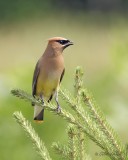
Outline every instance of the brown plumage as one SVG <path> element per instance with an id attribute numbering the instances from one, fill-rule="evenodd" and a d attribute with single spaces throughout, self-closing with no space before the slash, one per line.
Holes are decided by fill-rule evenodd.
<path id="1" fill-rule="evenodd" d="M 44 53 L 38 61 L 36 65 L 33 77 L 32 91 L 32 95 L 38 97 L 39 97 L 42 99 L 42 103 L 43 103 L 43 99 L 47 100 L 49 102 L 52 98 L 54 95 L 57 105 L 57 109 L 58 113 L 60 110 L 60 106 L 58 102 L 58 93 L 59 85 L 63 77 L 65 71 L 64 64 L 64 59 L 62 53 L 64 49 L 70 45 L 73 45 L 73 42 L 61 37 L 53 37 L 48 40 L 48 44 L 46 49 Z M 34 106 L 34 120 L 39 121 L 43 121 L 44 110 L 39 106 L 33 104 Z"/>

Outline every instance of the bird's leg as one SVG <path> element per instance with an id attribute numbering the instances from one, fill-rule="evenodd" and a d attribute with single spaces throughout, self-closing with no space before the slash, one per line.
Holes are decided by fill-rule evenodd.
<path id="1" fill-rule="evenodd" d="M 42 104 L 44 104 L 43 96 L 41 92 L 40 96 Z"/>
<path id="2" fill-rule="evenodd" d="M 61 106 L 59 105 L 58 98 L 58 92 L 56 90 L 55 100 L 57 104 L 57 109 L 56 109 L 59 114 L 61 111 Z"/>

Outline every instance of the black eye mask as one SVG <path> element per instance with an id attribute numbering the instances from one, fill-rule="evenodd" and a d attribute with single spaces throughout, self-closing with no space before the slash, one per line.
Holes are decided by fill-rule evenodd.
<path id="1" fill-rule="evenodd" d="M 55 42 L 61 43 L 59 44 L 64 45 L 68 43 L 69 42 L 71 41 L 68 40 L 58 40 Z"/>

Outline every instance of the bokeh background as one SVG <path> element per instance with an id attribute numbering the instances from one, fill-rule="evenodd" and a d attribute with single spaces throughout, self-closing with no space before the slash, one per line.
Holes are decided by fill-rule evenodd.
<path id="1" fill-rule="evenodd" d="M 47 44 L 47 39 L 54 36 L 61 36 L 73 40 L 75 45 L 68 48 L 64 52 L 66 71 L 62 84 L 67 89 L 74 94 L 73 88 L 74 78 L 74 70 L 78 65 L 83 67 L 84 73 L 84 84 L 93 94 L 102 111 L 103 111 L 112 127 L 117 131 L 124 144 L 128 141 L 128 59 L 128 17 L 127 13 L 128 9 L 128 0 L 109 0 L 105 1 L 97 0 L 49 0 L 45 1 L 41 0 L 1 0 L 0 3 L 0 159 L 5 160 L 9 159 L 14 160 L 21 160 L 25 159 L 38 160 L 41 158 L 35 153 L 30 140 L 26 136 L 24 132 L 21 128 L 15 121 L 12 116 L 13 112 L 20 110 L 31 123 L 41 138 L 45 143 L 53 159 L 57 160 L 61 159 L 53 151 L 51 147 L 52 142 L 59 141 L 66 144 L 67 142 L 67 136 L 65 131 L 67 124 L 64 120 L 46 111 L 45 114 L 45 121 L 42 125 L 38 125 L 33 122 L 33 109 L 30 104 L 16 98 L 10 94 L 10 90 L 14 88 L 19 88 L 31 93 L 31 85 L 34 67 L 38 59 L 43 52 Z M 94 154 L 101 151 L 95 144 L 89 141 L 88 144 L 88 152 L 92 159 L 108 159 L 105 157 L 99 157 Z M 60 100 L 62 105 L 64 105 L 62 100 Z"/>

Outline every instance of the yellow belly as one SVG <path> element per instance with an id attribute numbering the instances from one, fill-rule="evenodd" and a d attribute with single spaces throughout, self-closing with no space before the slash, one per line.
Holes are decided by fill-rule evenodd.
<path id="1" fill-rule="evenodd" d="M 38 96 L 42 95 L 44 99 L 45 98 L 47 101 L 51 96 L 51 94 L 52 96 L 55 92 L 58 86 L 59 82 L 59 80 L 57 79 L 44 79 L 40 77 L 39 77 L 37 82 L 36 95 Z"/>

